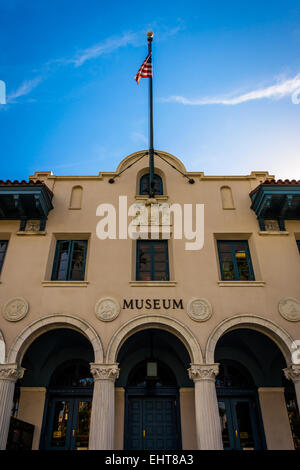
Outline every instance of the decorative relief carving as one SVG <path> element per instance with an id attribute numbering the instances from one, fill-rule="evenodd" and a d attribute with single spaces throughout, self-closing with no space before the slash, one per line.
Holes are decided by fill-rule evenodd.
<path id="1" fill-rule="evenodd" d="M 20 298 L 15 298 L 11 299 L 4 305 L 3 310 L 3 315 L 6 320 L 11 321 L 18 321 L 25 317 L 28 312 L 29 308 L 29 305 L 27 301 L 23 298 L 19 297 Z"/>
<path id="2" fill-rule="evenodd" d="M 200 321 L 200 322 L 208 320 L 211 317 L 212 313 L 212 309 L 211 305 L 207 299 L 203 298 L 192 298 L 188 303 L 187 308 L 187 312 L 190 317 L 195 321 Z"/>
<path id="3" fill-rule="evenodd" d="M 292 364 L 287 368 L 283 369 L 285 377 L 289 380 L 291 380 L 294 382 L 300 380 L 300 364 Z"/>
<path id="4" fill-rule="evenodd" d="M 0 380 L 5 380 L 12 381 L 14 382 L 23 377 L 25 370 L 24 368 L 20 367 L 16 364 L 1 364 L 0 367 Z"/>
<path id="5" fill-rule="evenodd" d="M 290 297 L 289 298 L 285 298 L 281 299 L 278 305 L 278 308 L 279 312 L 283 318 L 289 321 L 299 321 L 300 319 L 300 301 L 297 299 Z"/>
<path id="6" fill-rule="evenodd" d="M 212 380 L 214 381 L 219 372 L 219 364 L 209 364 L 205 365 L 191 364 L 191 368 L 189 370 L 188 368 L 189 378 L 192 380 Z"/>
<path id="7" fill-rule="evenodd" d="M 92 363 L 91 366 L 91 372 L 94 378 L 94 380 L 114 380 L 118 379 L 119 375 L 119 371 L 118 364 L 98 364 Z"/>
<path id="8" fill-rule="evenodd" d="M 96 303 L 95 308 L 95 313 L 98 319 L 102 320 L 103 321 L 111 321 L 113 320 L 119 315 L 120 311 L 120 306 L 117 300 L 113 299 L 115 298 L 105 297 L 107 298 L 102 298 Z"/>
<path id="9" fill-rule="evenodd" d="M 26 225 L 25 231 L 28 232 L 39 232 L 40 230 L 40 220 L 27 220 Z"/>
<path id="10" fill-rule="evenodd" d="M 265 226 L 266 231 L 280 231 L 279 222 L 276 220 L 264 220 Z"/>

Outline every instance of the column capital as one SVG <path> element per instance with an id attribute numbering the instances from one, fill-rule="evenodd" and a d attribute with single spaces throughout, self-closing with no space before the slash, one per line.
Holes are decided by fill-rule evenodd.
<path id="1" fill-rule="evenodd" d="M 16 363 L 11 363 L 13 364 L 0 364 L 0 380 L 4 380 L 8 381 L 15 382 L 23 377 L 25 370 L 25 369 L 21 367 Z"/>
<path id="2" fill-rule="evenodd" d="M 213 364 L 191 364 L 190 370 L 189 368 L 188 370 L 190 380 L 191 378 L 194 382 L 197 381 L 202 380 L 215 381 L 215 379 L 219 372 L 219 365 L 220 364 L 217 363 Z"/>
<path id="3" fill-rule="evenodd" d="M 287 368 L 283 369 L 285 377 L 289 380 L 293 380 L 291 381 L 296 382 L 300 381 L 300 364 L 290 364 Z"/>
<path id="4" fill-rule="evenodd" d="M 120 369 L 118 367 L 118 363 L 112 364 L 108 364 L 90 363 L 91 371 L 92 374 L 95 381 L 98 380 L 109 380 L 114 381 L 119 378 L 119 373 Z"/>

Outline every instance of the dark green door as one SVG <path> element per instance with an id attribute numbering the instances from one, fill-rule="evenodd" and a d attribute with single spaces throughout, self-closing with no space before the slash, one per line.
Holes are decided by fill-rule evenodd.
<path id="1" fill-rule="evenodd" d="M 231 450 L 256 450 L 261 449 L 261 442 L 258 419 L 257 415 L 255 402 L 253 399 L 243 398 L 219 398 L 219 410 L 221 422 L 223 442 L 224 449 Z"/>
<path id="2" fill-rule="evenodd" d="M 128 421 L 127 430 L 127 438 L 125 442 L 127 450 L 175 450 L 180 449 L 180 444 L 178 432 L 177 414 L 176 407 L 176 401 L 175 397 L 149 397 L 145 398 L 135 397 L 128 397 L 128 410 L 127 417 Z"/>
<path id="3" fill-rule="evenodd" d="M 46 439 L 46 449 L 51 450 L 65 450 L 88 449 L 89 430 L 91 407 L 91 399 L 86 397 L 54 397 L 50 399 L 48 411 L 48 416 L 45 441 Z"/>

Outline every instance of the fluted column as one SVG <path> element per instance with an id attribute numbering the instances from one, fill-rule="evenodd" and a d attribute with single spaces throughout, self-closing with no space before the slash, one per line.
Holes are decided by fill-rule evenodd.
<path id="1" fill-rule="evenodd" d="M 288 380 L 292 380 L 294 383 L 297 401 L 299 411 L 300 413 L 300 364 L 291 364 L 285 369 L 283 369 L 285 376 Z"/>
<path id="2" fill-rule="evenodd" d="M 11 413 L 12 408 L 13 404 L 13 399 L 15 384 L 17 380 L 22 378 L 25 370 L 16 364 L 0 364 L 0 450 L 5 450 L 6 446 L 10 423 Z"/>
<path id="3" fill-rule="evenodd" d="M 198 449 L 203 450 L 219 450 L 223 448 L 220 419 L 215 384 L 215 378 L 219 371 L 219 364 L 191 364 L 191 368 L 188 370 L 190 379 L 194 380 L 195 388 L 195 407 L 196 421 L 197 441 Z"/>
<path id="4" fill-rule="evenodd" d="M 118 364 L 101 364 L 91 363 L 91 372 L 94 378 L 94 386 L 89 437 L 89 450 L 114 450 L 114 432 L 115 410 L 115 391 L 114 384 L 119 375 Z"/>

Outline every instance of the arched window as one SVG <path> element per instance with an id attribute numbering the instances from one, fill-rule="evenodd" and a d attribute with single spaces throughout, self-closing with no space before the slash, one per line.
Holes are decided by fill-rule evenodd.
<path id="1" fill-rule="evenodd" d="M 149 173 L 147 173 L 140 178 L 140 186 L 139 191 L 140 189 L 140 195 L 148 195 L 149 193 Z M 162 179 L 158 174 L 154 174 L 153 176 L 154 188 L 154 194 L 157 195 L 162 195 L 163 193 L 163 184 Z"/>
<path id="2" fill-rule="evenodd" d="M 156 387 L 162 387 L 166 386 L 171 387 L 176 387 L 177 385 L 176 379 L 171 369 L 166 365 L 153 359 L 154 360 L 144 361 L 135 366 L 129 375 L 128 379 L 127 386 L 143 387 L 147 386 Z"/>
<path id="3" fill-rule="evenodd" d="M 84 388 L 93 386 L 93 378 L 90 369 L 89 365 L 84 361 L 76 360 L 72 360 L 64 363 L 55 370 L 51 378 L 50 387 L 72 388 L 76 387 Z"/>
<path id="4" fill-rule="evenodd" d="M 216 387 L 227 388 L 243 388 L 250 389 L 254 387 L 253 380 L 246 368 L 241 365 L 235 361 L 225 360 L 221 362 L 218 375 L 216 379 Z"/>
<path id="5" fill-rule="evenodd" d="M 74 186 L 72 189 L 71 193 L 69 209 L 81 209 L 82 204 L 82 200 L 83 188 L 80 186 Z"/>
<path id="6" fill-rule="evenodd" d="M 228 186 L 222 186 L 220 189 L 221 194 L 222 206 L 223 209 L 235 209 L 233 197 L 231 188 Z"/>

